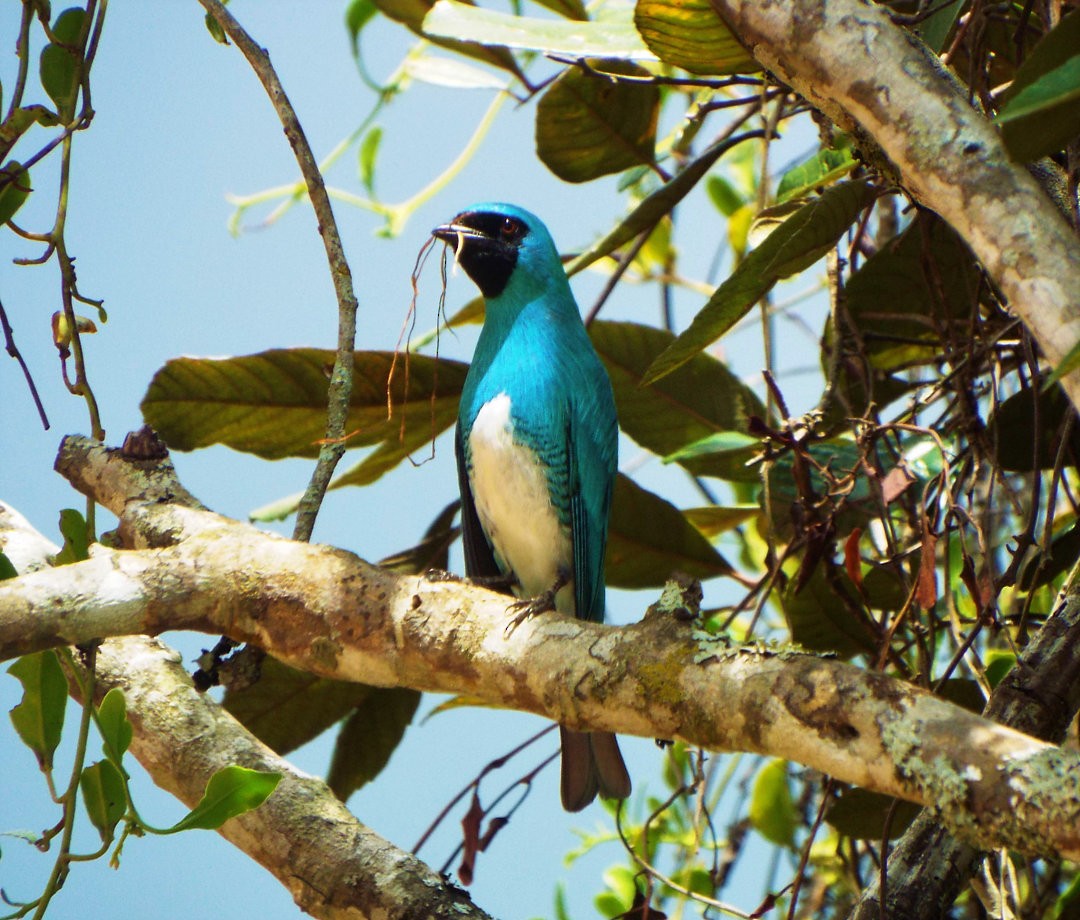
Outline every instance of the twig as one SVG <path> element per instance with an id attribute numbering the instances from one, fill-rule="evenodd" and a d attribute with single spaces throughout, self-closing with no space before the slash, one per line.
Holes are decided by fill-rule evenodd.
<path id="1" fill-rule="evenodd" d="M 50 425 L 34 381 L 26 363 L 14 342 L 13 331 L 3 306 L 0 301 L 0 324 L 4 332 L 6 350 L 9 356 L 17 360 L 23 371 L 29 389 L 40 416 L 44 429 L 49 431 Z"/>
<path id="2" fill-rule="evenodd" d="M 319 232 L 324 244 L 338 304 L 338 336 L 336 356 L 329 386 L 326 436 L 320 448 L 319 459 L 298 509 L 293 538 L 306 541 L 310 538 L 321 502 L 334 470 L 345 451 L 345 432 L 352 392 L 357 303 L 350 271 L 321 172 L 295 112 L 265 50 L 257 44 L 219 0 L 199 0 L 202 5 L 244 55 L 266 91 L 277 113 L 299 165 L 317 221 Z"/>

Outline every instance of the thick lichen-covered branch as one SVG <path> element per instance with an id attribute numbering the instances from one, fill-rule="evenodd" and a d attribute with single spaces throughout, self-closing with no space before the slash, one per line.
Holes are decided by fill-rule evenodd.
<path id="1" fill-rule="evenodd" d="M 541 714 L 573 727 L 685 740 L 710 750 L 759 752 L 807 764 L 846 782 L 935 807 L 953 829 L 980 845 L 1080 857 L 1080 756 L 995 724 L 900 681 L 786 647 L 742 647 L 703 632 L 687 614 L 692 597 L 658 603 L 640 623 L 618 629 L 551 615 L 530 619 L 508 635 L 505 598 L 466 584 L 394 575 L 342 551 L 284 540 L 200 510 L 157 499 L 173 491 L 171 465 L 148 467 L 84 439 L 68 438 L 57 466 L 80 489 L 108 483 L 96 499 L 119 513 L 126 544 L 144 549 L 101 552 L 87 563 L 25 576 L 0 587 L 0 656 L 106 635 L 155 634 L 167 629 L 195 629 L 256 643 L 287 663 L 318 675 L 381 685 L 466 694 L 493 704 Z"/>

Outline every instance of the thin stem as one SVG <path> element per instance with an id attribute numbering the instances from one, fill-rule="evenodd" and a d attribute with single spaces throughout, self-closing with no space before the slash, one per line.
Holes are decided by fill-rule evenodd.
<path id="1" fill-rule="evenodd" d="M 293 535 L 296 540 L 310 540 L 318 512 L 334 470 L 344 453 L 347 418 L 352 394 L 357 303 L 350 270 L 321 172 L 295 112 L 265 50 L 258 45 L 219 0 L 199 0 L 202 5 L 244 55 L 265 89 L 283 126 L 304 178 L 326 252 L 338 304 L 338 331 L 336 355 L 329 386 L 326 434 L 315 469 L 299 506 Z"/>

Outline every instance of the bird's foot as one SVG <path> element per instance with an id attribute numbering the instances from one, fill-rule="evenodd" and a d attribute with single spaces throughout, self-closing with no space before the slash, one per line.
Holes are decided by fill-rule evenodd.
<path id="1" fill-rule="evenodd" d="M 555 596 L 558 590 L 548 590 L 533 598 L 522 599 L 511 604 L 506 608 L 512 615 L 504 631 L 507 636 L 524 622 L 532 617 L 555 609 Z"/>
<path id="2" fill-rule="evenodd" d="M 509 605 L 507 610 L 513 614 L 503 633 L 509 635 L 522 623 L 536 615 L 556 609 L 556 597 L 559 591 L 568 584 L 569 578 L 564 575 L 560 575 L 552 587 L 533 598 L 522 599 Z"/>

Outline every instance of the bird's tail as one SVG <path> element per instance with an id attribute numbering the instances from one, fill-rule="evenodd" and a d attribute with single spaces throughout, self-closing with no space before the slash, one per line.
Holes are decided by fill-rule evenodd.
<path id="1" fill-rule="evenodd" d="M 560 726 L 562 752 L 561 793 L 563 807 L 570 812 L 580 811 L 593 801 L 597 794 L 610 798 L 627 798 L 631 791 L 631 781 L 614 734 L 607 732 L 577 732 Z"/>

